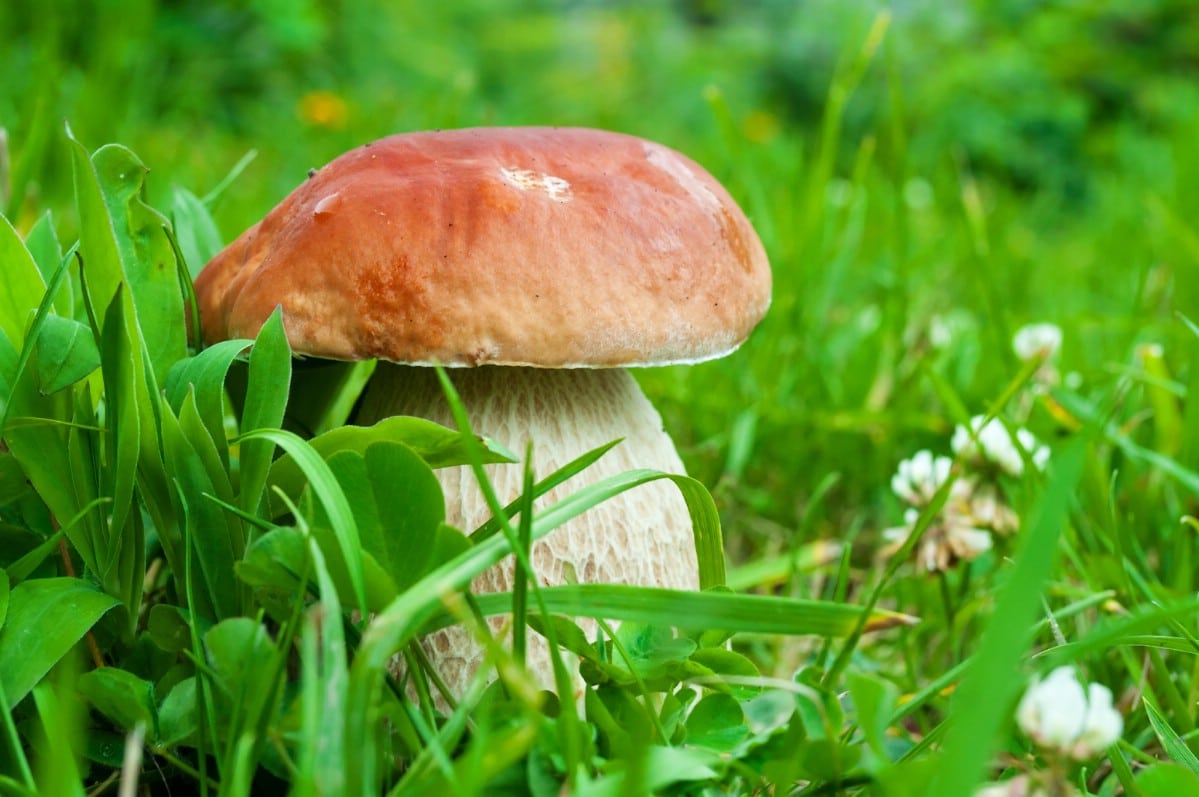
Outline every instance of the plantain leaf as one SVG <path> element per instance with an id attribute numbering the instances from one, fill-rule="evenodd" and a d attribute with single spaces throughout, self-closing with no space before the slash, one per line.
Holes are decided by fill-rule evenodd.
<path id="1" fill-rule="evenodd" d="M 51 213 L 47 211 L 35 223 L 26 237 L 25 244 L 34 260 L 44 283 L 48 286 L 53 283 L 55 274 L 64 259 L 64 253 L 54 225 Z M 54 295 L 53 306 L 56 313 L 66 318 L 71 318 L 74 314 L 74 297 L 69 283 L 60 284 Z"/>
<path id="2" fill-rule="evenodd" d="M 38 375 L 40 392 L 48 395 L 63 389 L 88 376 L 100 365 L 99 351 L 91 329 L 88 325 L 61 316 L 51 315 L 46 318 L 37 340 L 38 354 Z"/>
<path id="3" fill-rule="evenodd" d="M 30 313 L 39 306 L 45 292 L 45 283 L 34 259 L 14 228 L 6 218 L 0 215 L 0 263 L 4 263 L 4 278 L 0 280 L 0 327 L 14 348 L 19 350 L 24 340 Z"/>
<path id="4" fill-rule="evenodd" d="M 109 215 L 111 229 L 123 274 L 133 301 L 137 323 L 155 377 L 160 383 L 174 363 L 185 356 L 187 347 L 182 286 L 177 273 L 174 251 L 164 231 L 168 224 L 167 219 L 143 201 L 144 183 L 148 169 L 132 151 L 120 145 L 111 144 L 99 148 L 92 157 L 95 175 Z"/>
<path id="5" fill-rule="evenodd" d="M 192 278 L 196 276 L 202 268 L 223 246 L 221 237 L 210 211 L 201 200 L 188 190 L 176 186 L 173 191 L 171 210 L 171 216 L 178 243 Z"/>
<path id="6" fill-rule="evenodd" d="M 144 723 L 153 739 L 158 737 L 158 719 L 152 684 L 128 671 L 113 667 L 105 667 L 82 674 L 76 682 L 76 689 L 92 706 L 126 730 L 131 730 L 139 723 Z"/>
<path id="7" fill-rule="evenodd" d="M 0 684 L 10 705 L 20 702 L 42 678 L 84 635 L 103 615 L 119 604 L 117 599 L 100 591 L 88 582 L 74 578 L 50 578 L 23 581 L 10 592 L 7 618 L 0 630 Z"/>

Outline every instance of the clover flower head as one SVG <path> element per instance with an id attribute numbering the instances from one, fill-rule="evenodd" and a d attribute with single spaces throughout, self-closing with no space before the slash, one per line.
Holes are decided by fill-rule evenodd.
<path id="1" fill-rule="evenodd" d="M 1035 358 L 1050 359 L 1054 358 L 1060 350 L 1063 338 L 1062 329 L 1053 323 L 1033 323 L 1022 327 L 1014 334 L 1012 342 L 1013 350 L 1020 359 L 1026 362 Z"/>
<path id="2" fill-rule="evenodd" d="M 1048 797 L 1052 794 L 1059 795 L 1078 795 L 1077 789 L 1071 784 L 1067 782 L 1058 782 L 1056 791 L 1050 792 L 1041 784 L 1035 781 L 1027 774 L 1022 774 L 1002 782 L 987 784 L 974 792 L 974 797 Z"/>
<path id="3" fill-rule="evenodd" d="M 951 445 L 955 453 L 971 460 L 993 462 L 1010 475 L 1019 476 L 1023 474 L 1025 462 L 1020 450 L 1027 452 L 1037 469 L 1043 469 L 1049 458 L 1049 449 L 1042 445 L 1032 433 L 1023 428 L 1017 429 L 1014 436 L 997 417 L 984 423 L 985 417 L 980 415 L 970 419 L 969 428 L 960 425 L 956 427 L 951 440 Z"/>
<path id="4" fill-rule="evenodd" d="M 960 561 L 972 561 L 993 547 L 990 531 L 973 526 L 973 519 L 954 510 L 950 504 L 928 527 L 916 547 L 914 555 L 918 568 L 926 572 L 944 572 Z M 916 508 L 909 508 L 905 512 L 903 525 L 886 529 L 881 534 L 887 543 L 882 552 L 886 556 L 892 555 L 902 547 L 914 530 L 920 514 Z"/>
<path id="5" fill-rule="evenodd" d="M 929 450 L 921 450 L 908 459 L 901 461 L 891 481 L 891 486 L 894 493 L 909 504 L 917 507 L 927 505 L 937 491 L 949 477 L 952 461 L 949 457 L 935 456 Z"/>
<path id="6" fill-rule="evenodd" d="M 1085 687 L 1078 680 L 1073 666 L 1063 666 L 1054 670 L 1044 679 L 1035 678 L 1018 705 L 1017 721 L 1022 730 L 1038 745 L 1078 760 L 1089 759 L 1114 744 L 1123 731 L 1123 718 L 1114 707 L 1110 690 L 1103 685 L 1092 683 Z"/>

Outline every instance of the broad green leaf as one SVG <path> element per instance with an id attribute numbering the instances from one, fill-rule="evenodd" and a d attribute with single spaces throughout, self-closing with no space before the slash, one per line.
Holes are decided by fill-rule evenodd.
<path id="1" fill-rule="evenodd" d="M 1192 770 L 1174 763 L 1154 763 L 1139 773 L 1135 780 L 1136 786 L 1141 789 L 1145 797 L 1179 797 L 1199 794 L 1199 775 Z"/>
<path id="2" fill-rule="evenodd" d="M 207 263 L 223 246 L 221 237 L 210 211 L 200 199 L 186 189 L 177 186 L 173 189 L 171 209 L 172 224 L 181 251 L 187 265 L 189 274 L 193 279 Z"/>
<path id="3" fill-rule="evenodd" d="M 101 309 L 108 307 L 124 279 L 121 257 L 114 227 L 100 184 L 95 165 L 84 147 L 76 140 L 68 127 L 67 131 L 72 157 L 76 203 L 80 224 L 80 253 L 83 259 L 85 272 L 84 293 L 92 308 Z"/>
<path id="4" fill-rule="evenodd" d="M 110 451 L 107 472 L 111 482 L 107 489 L 112 501 L 110 509 L 112 513 L 111 528 L 124 530 L 127 516 L 132 510 L 133 495 L 142 443 L 140 401 L 147 400 L 144 365 L 134 323 L 132 298 L 119 285 L 105 312 L 100 343 L 106 406 L 106 422 L 110 439 L 106 450 Z M 116 545 L 107 550 L 115 556 Z M 101 563 L 102 573 L 108 569 Z"/>
<path id="5" fill-rule="evenodd" d="M 3 264 L 4 275 L 0 282 L 0 328 L 14 347 L 19 349 L 25 339 L 26 328 L 32 311 L 41 303 L 46 287 L 41 274 L 34 259 L 14 228 L 6 218 L 0 215 L 0 264 Z"/>
<path id="6" fill-rule="evenodd" d="M 156 379 L 161 382 L 170 366 L 185 356 L 187 347 L 182 286 L 177 273 L 174 252 L 164 230 L 169 224 L 166 218 L 143 201 L 145 175 L 149 171 L 133 152 L 120 145 L 110 144 L 102 147 L 93 154 L 92 160 L 109 216 L 122 268 L 134 305 L 137 322 Z"/>
<path id="7" fill-rule="evenodd" d="M 846 684 L 852 698 L 858 726 L 871 750 L 883 760 L 887 760 L 885 737 L 890 717 L 893 713 L 898 701 L 898 690 L 892 682 L 874 675 L 851 670 L 846 673 Z"/>
<path id="8" fill-rule="evenodd" d="M 364 550 L 371 554 L 389 575 L 397 590 L 405 590 L 428 570 L 437 541 L 437 532 L 445 518 L 444 499 L 440 486 L 428 465 L 408 447 L 398 443 L 380 442 L 368 446 L 363 457 L 351 451 L 342 451 L 330 458 L 328 464 L 350 500 L 359 523 L 359 532 Z"/>
<path id="9" fill-rule="evenodd" d="M 212 622 L 227 615 L 229 604 L 224 602 L 220 607 L 214 604 L 210 586 L 205 579 L 206 562 L 204 556 L 206 548 L 197 538 L 194 530 L 199 524 L 196 506 L 212 503 L 202 498 L 204 491 L 213 492 L 206 473 L 182 431 L 178 419 L 164 407 L 161 423 L 161 435 L 166 471 L 172 485 L 172 502 L 171 517 L 178 525 L 159 532 L 165 557 L 173 572 L 188 573 L 185 584 L 190 608 L 193 613 Z M 224 529 L 223 517 L 215 528 L 218 534 Z M 193 556 L 190 570 L 188 566 L 189 550 Z"/>
<path id="10" fill-rule="evenodd" d="M 397 416 L 385 419 L 370 427 L 348 426 L 336 429 L 311 439 L 308 444 L 325 460 L 338 451 L 349 450 L 363 454 L 368 446 L 377 442 L 402 443 L 414 451 L 433 468 L 464 464 L 466 460 L 466 447 L 459 433 L 431 421 L 412 417 Z M 281 490 L 295 501 L 305 484 L 303 474 L 292 457 L 285 455 L 275 462 L 269 473 L 268 484 Z M 485 452 L 484 461 L 490 463 L 515 462 L 516 458 L 494 441 L 481 439 Z M 276 516 L 287 510 L 280 505 L 274 509 Z"/>
<path id="11" fill-rule="evenodd" d="M 254 342 L 238 339 L 220 342 L 205 349 L 196 355 L 179 361 L 168 372 L 164 386 L 165 395 L 171 408 L 178 414 L 189 391 L 194 392 L 198 410 L 210 435 L 220 448 L 225 448 L 224 408 L 224 388 L 226 377 L 231 365 Z"/>
<path id="12" fill-rule="evenodd" d="M 243 581 L 257 589 L 269 589 L 285 594 L 289 599 L 295 595 L 301 586 L 306 566 L 306 555 L 304 535 L 296 529 L 288 527 L 276 529 L 256 538 L 248 547 L 242 560 L 236 563 L 235 568 L 238 575 Z"/>
<path id="13" fill-rule="evenodd" d="M 215 674 L 224 696 L 226 709 L 243 717 L 256 717 L 273 692 L 271 681 L 271 663 L 273 647 L 264 627 L 248 617 L 235 617 L 223 620 L 208 630 L 204 636 L 204 645 L 208 663 Z"/>
<path id="14" fill-rule="evenodd" d="M 168 747 L 183 744 L 192 744 L 200 728 L 196 677 L 189 677 L 176 684 L 165 697 L 158 707 L 160 735 L 158 741 Z"/>
<path id="15" fill-rule="evenodd" d="M 41 679 L 84 635 L 103 615 L 119 604 L 117 599 L 98 590 L 88 582 L 73 578 L 50 578 L 24 581 L 11 590 L 7 618 L 0 630 L 0 684 L 11 706 L 20 702 Z"/>
<path id="16" fill-rule="evenodd" d="M 251 439 L 265 438 L 284 450 L 287 456 L 291 457 L 304 475 L 298 483 L 308 482 L 314 495 L 318 499 L 331 525 L 347 567 L 358 607 L 364 614 L 367 610 L 366 584 L 363 569 L 360 537 L 355 518 L 343 491 L 318 451 L 311 445 L 294 434 L 282 430 L 260 429 L 248 432 L 240 437 L 239 442 Z"/>
<path id="17" fill-rule="evenodd" d="M 718 778 L 728 765 L 717 752 L 706 749 L 649 745 L 643 749 L 643 758 L 638 767 L 638 783 L 628 784 L 627 760 L 616 761 L 609 769 L 614 771 L 598 780 L 581 780 L 578 790 L 571 792 L 579 797 L 624 797 L 631 794 L 645 794 L 674 793 L 665 789 L 675 784 L 697 783 Z"/>
<path id="18" fill-rule="evenodd" d="M 732 676 L 737 678 L 760 679 L 761 673 L 751 660 L 741 654 L 723 647 L 708 647 L 696 650 L 690 657 L 691 662 L 700 665 L 709 670 L 716 676 Z M 705 685 L 725 689 L 734 696 L 740 699 L 751 697 L 761 692 L 760 687 L 735 684 L 727 685 L 715 684 L 705 681 Z"/>
<path id="19" fill-rule="evenodd" d="M 732 696 L 721 693 L 712 693 L 701 699 L 691 712 L 686 721 L 686 742 L 689 746 L 706 748 L 719 752 L 729 753 L 736 749 L 750 734 L 741 705 Z"/>
<path id="20" fill-rule="evenodd" d="M 553 634 L 561 648 L 576 654 L 582 659 L 593 660 L 599 660 L 599 651 L 588 639 L 586 635 L 578 625 L 566 617 L 558 615 L 551 615 L 547 618 L 537 614 L 530 614 L 527 618 L 529 627 L 546 637 L 546 623 L 553 626 Z"/>
<path id="21" fill-rule="evenodd" d="M 281 308 L 277 307 L 261 328 L 250 354 L 246 395 L 242 416 L 242 432 L 265 428 L 277 428 L 282 426 L 291 378 L 291 353 L 283 325 Z M 256 512 L 261 501 L 275 446 L 267 439 L 247 439 L 240 445 L 240 485 L 239 504 L 245 511 Z"/>
<path id="22" fill-rule="evenodd" d="M 4 626 L 8 611 L 11 590 L 9 576 L 5 570 L 0 569 L 0 629 Z"/>
<path id="23" fill-rule="evenodd" d="M 92 331 L 88 325 L 56 315 L 47 317 L 37 340 L 38 354 L 37 360 L 40 390 L 43 394 L 52 394 L 82 379 L 92 373 L 100 364 L 99 352 Z"/>
<path id="24" fill-rule="evenodd" d="M 125 730 L 131 730 L 139 723 L 144 723 L 151 738 L 158 738 L 158 727 L 153 684 L 125 670 L 114 667 L 105 667 L 82 674 L 76 682 L 77 691 L 95 708 Z"/>
<path id="25" fill-rule="evenodd" d="M 188 617 L 180 607 L 164 603 L 157 603 L 150 609 L 147 624 L 147 630 L 153 642 L 165 651 L 176 652 L 187 649 L 190 644 L 190 630 Z"/>
<path id="26" fill-rule="evenodd" d="M 36 264 L 44 283 L 48 286 L 52 284 L 54 276 L 64 259 L 64 253 L 56 231 L 51 213 L 47 211 L 34 224 L 26 238 L 25 243 Z M 67 318 L 74 317 L 74 297 L 69 282 L 62 282 L 56 291 L 53 302 L 54 309 L 57 314 Z"/>
<path id="27" fill-rule="evenodd" d="M 10 452 L 0 452 L 0 506 L 8 505 L 18 500 L 29 492 L 29 483 L 16 458 Z"/>
<path id="28" fill-rule="evenodd" d="M 233 567 L 245 547 L 240 519 L 225 512 L 216 504 L 202 496 L 209 493 L 229 502 L 233 498 L 215 446 L 199 417 L 194 400 L 186 399 L 179 419 L 163 408 L 161 426 L 168 470 L 175 482 L 189 541 L 196 556 L 200 579 L 214 613 L 210 619 L 219 619 L 238 615 L 241 593 Z M 182 562 L 171 565 L 181 568 Z"/>

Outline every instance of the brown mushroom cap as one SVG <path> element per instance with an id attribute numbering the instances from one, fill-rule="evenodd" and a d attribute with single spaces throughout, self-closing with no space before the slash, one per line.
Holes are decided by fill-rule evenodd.
<path id="1" fill-rule="evenodd" d="M 318 171 L 208 264 L 195 281 L 203 332 L 208 341 L 253 336 L 279 304 L 293 350 L 320 357 L 454 365 L 503 364 L 548 367 L 649 365 L 720 357 L 738 346 L 764 314 L 770 301 L 770 270 L 760 239 L 726 190 L 698 164 L 669 148 L 635 137 L 597 130 L 562 128 L 482 128 L 395 135 L 353 150 Z"/>

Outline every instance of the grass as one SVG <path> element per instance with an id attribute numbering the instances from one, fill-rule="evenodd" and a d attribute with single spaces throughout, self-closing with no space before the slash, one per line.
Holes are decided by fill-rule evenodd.
<path id="1" fill-rule="evenodd" d="M 1187 210 L 1199 163 L 1192 137 L 1199 101 L 1184 79 L 1195 30 L 1166 3 L 1147 9 L 1012 9 L 993 19 L 966 4 L 956 23 L 915 4 L 905 13 L 814 2 L 799 12 L 764 2 L 704 19 L 700 4 L 659 7 L 348 5 L 338 13 L 304 2 L 290 12 L 143 2 L 118 15 L 50 6 L 0 12 L 0 108 L 11 150 L 0 233 L 0 371 L 4 409 L 0 469 L 0 787 L 6 793 L 105 793 L 136 782 L 151 793 L 426 793 L 623 793 L 971 794 L 980 784 L 1030 776 L 1092 795 L 1199 793 L 1195 521 L 1199 488 L 1198 233 Z M 472 540 L 427 518 L 404 562 L 377 525 L 387 499 L 380 462 L 425 485 L 433 466 L 504 460 L 465 431 L 398 422 L 360 433 L 340 427 L 365 374 L 338 381 L 331 399 L 290 356 L 278 322 L 250 341 L 196 351 L 187 340 L 188 278 L 216 248 L 269 209 L 314 166 L 361 142 L 402 129 L 515 123 L 587 124 L 646 135 L 692 154 L 730 187 L 761 233 L 774 266 L 774 306 L 748 344 L 721 362 L 637 372 L 679 445 L 691 479 L 681 479 L 714 585 L 726 578 L 712 535 L 718 521 L 732 586 L 700 595 L 584 585 L 457 600 L 473 575 L 578 512 L 652 475 L 636 472 L 575 495 L 535 517 L 494 522 Z M 944 537 L 957 492 L 947 483 L 920 508 L 904 546 L 888 557 L 885 530 L 903 525 L 905 503 L 890 487 L 899 463 L 924 448 L 951 457 L 953 429 L 984 413 L 1033 432 L 1051 451 L 1047 467 L 1010 474 L 957 455 L 956 479 L 992 489 L 1021 520 L 982 554 L 929 574 L 912 559 Z M 415 651 L 411 690 L 389 675 L 387 662 L 426 628 L 511 610 L 583 660 L 592 685 L 578 705 L 536 694 L 508 649 L 489 649 L 500 684 L 439 709 Z M 1112 690 L 1125 727 L 1118 743 L 1076 762 L 1035 745 L 1014 721 L 1016 702 L 1033 677 L 1065 663 Z M 1013 333 L 1030 321 L 1052 321 L 1064 332 L 1053 385 L 1012 350 Z M 625 622 L 596 641 L 563 618 L 591 614 Z M 323 433 L 310 440 L 280 429 L 290 414 Z M 374 624 L 357 623 L 352 608 L 377 612 Z M 142 754 L 123 774 L 126 747 Z"/>

